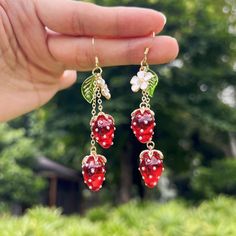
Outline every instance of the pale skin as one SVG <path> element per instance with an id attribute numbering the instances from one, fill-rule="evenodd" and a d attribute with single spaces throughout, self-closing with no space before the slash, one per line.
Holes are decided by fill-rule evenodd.
<path id="1" fill-rule="evenodd" d="M 57 92 L 73 85 L 76 80 L 76 71 L 90 71 L 94 66 L 94 52 L 91 38 L 95 37 L 95 46 L 101 67 L 110 66 L 139 64 L 143 56 L 144 49 L 150 44 L 152 32 L 160 33 L 164 27 L 166 19 L 162 13 L 150 9 L 121 7 L 103 7 L 88 3 L 65 0 L 0 0 L 0 122 L 8 121 L 36 109 L 49 101 Z M 167 63 L 175 59 L 178 53 L 178 42 L 170 36 L 155 36 L 148 58 L 150 64 L 160 64 Z"/>

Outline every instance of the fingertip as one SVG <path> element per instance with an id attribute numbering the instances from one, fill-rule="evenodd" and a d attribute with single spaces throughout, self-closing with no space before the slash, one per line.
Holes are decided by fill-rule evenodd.
<path id="1" fill-rule="evenodd" d="M 154 46 L 153 44 L 153 49 L 151 53 L 150 58 L 151 64 L 163 64 L 168 63 L 174 60 L 178 56 L 179 50 L 179 46 L 177 41 L 175 38 L 168 36 L 158 36 L 156 39 Z"/>
<path id="2" fill-rule="evenodd" d="M 152 32 L 150 33 L 154 32 L 158 34 L 159 33 L 162 31 L 167 21 L 167 19 L 165 15 L 164 14 L 164 13 L 150 9 L 151 12 L 152 10 L 152 18 L 150 20 L 153 22 L 150 22 L 150 26 L 154 27 L 156 27 L 151 29 Z M 153 23 L 154 22 L 156 23 Z"/>
<path id="3" fill-rule="evenodd" d="M 76 81 L 77 77 L 77 74 L 75 70 L 65 70 L 61 78 L 60 79 L 59 86 L 59 90 L 62 90 L 68 88 L 73 85 Z"/>
<path id="4" fill-rule="evenodd" d="M 172 60 L 175 60 L 177 57 L 179 53 L 179 45 L 177 39 L 173 37 L 169 37 L 170 43 L 169 43 L 172 50 Z"/>
<path id="5" fill-rule="evenodd" d="M 160 12 L 158 13 L 162 16 L 163 24 L 165 25 L 167 21 L 167 19 L 165 15 L 163 14 L 165 13 Z"/>

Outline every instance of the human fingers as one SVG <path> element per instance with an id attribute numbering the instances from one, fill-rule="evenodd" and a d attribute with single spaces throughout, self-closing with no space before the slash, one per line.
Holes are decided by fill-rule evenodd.
<path id="1" fill-rule="evenodd" d="M 55 36 L 48 37 L 48 47 L 52 56 L 57 60 L 65 65 L 66 68 L 84 71 L 91 70 L 94 66 L 94 61 L 95 53 L 93 49 L 91 38 L 62 36 L 59 35 Z M 125 39 L 95 39 L 95 50 L 100 62 L 100 66 L 111 66 L 135 64 L 139 64 L 143 57 L 144 50 L 150 43 L 151 37 L 143 37 L 145 38 Z M 148 57 L 148 62 L 151 64 L 160 64 L 167 63 L 176 58 L 179 50 L 177 40 L 168 36 L 159 36 L 154 38 L 152 44 Z"/>
<path id="2" fill-rule="evenodd" d="M 145 36 L 153 32 L 159 33 L 164 27 L 166 19 L 162 13 L 149 9 L 133 7 L 104 7 L 89 3 L 67 0 L 56 0 L 52 1 L 44 0 L 35 0 L 37 13 L 42 23 L 50 29 L 63 34 L 73 35 L 88 36 L 111 37 L 117 38 L 126 37 L 138 37 Z"/>

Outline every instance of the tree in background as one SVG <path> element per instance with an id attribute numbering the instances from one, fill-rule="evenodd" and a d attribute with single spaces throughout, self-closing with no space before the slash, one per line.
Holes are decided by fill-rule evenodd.
<path id="1" fill-rule="evenodd" d="M 158 148 L 164 152 L 168 179 L 176 188 L 182 197 L 194 199 L 197 184 L 195 180 L 199 167 L 211 168 L 212 161 L 232 156 L 228 134 L 236 131 L 236 110 L 222 102 L 221 95 L 225 88 L 232 86 L 235 90 L 236 82 L 235 78 L 236 48 L 236 18 L 235 14 L 236 0 L 219 0 L 213 1 L 181 0 L 177 1 L 169 0 L 162 1 L 154 0 L 123 0 L 119 1 L 109 0 L 93 1 L 98 4 L 111 6 L 120 5 L 148 7 L 162 11 L 166 14 L 168 21 L 163 34 L 171 35 L 177 38 L 180 44 L 180 54 L 178 59 L 167 65 L 153 66 L 153 70 L 158 71 L 160 79 L 159 85 L 151 105 L 157 116 L 157 125 L 155 138 Z M 26 131 L 22 136 L 35 144 L 27 147 L 33 152 L 32 157 L 36 155 L 38 151 L 51 158 L 80 171 L 82 158 L 87 152 L 89 148 L 89 133 L 90 107 L 82 98 L 80 91 L 81 84 L 88 74 L 84 73 L 78 73 L 78 83 L 68 90 L 61 92 L 46 106 L 37 111 L 10 123 L 8 129 L 17 129 L 24 126 Z M 117 128 L 115 140 L 115 144 L 111 150 L 105 151 L 101 150 L 108 159 L 108 170 L 106 183 L 101 193 L 89 194 L 98 200 L 124 202 L 133 197 L 155 197 L 159 194 L 158 190 L 150 191 L 144 188 L 137 170 L 138 162 L 138 156 L 143 147 L 136 140 L 130 130 L 130 114 L 133 109 L 138 106 L 139 95 L 131 94 L 129 80 L 139 67 L 133 66 L 127 67 L 117 67 L 105 69 L 104 78 L 106 77 L 113 97 L 109 103 L 104 103 L 105 108 L 115 117 Z M 2 145 L 1 150 L 5 150 L 9 145 Z M 15 142 L 21 142 L 22 137 L 18 137 Z M 6 130 L 0 134 L 4 138 Z M 86 189 L 83 194 L 88 195 Z M 15 194 L 12 189 L 10 194 Z M 37 151 L 31 148 L 36 147 Z"/>
<path id="2" fill-rule="evenodd" d="M 5 204 L 8 208 L 10 207 L 12 211 L 16 213 L 21 212 L 22 208 L 28 207 L 39 202 L 40 198 L 38 194 L 45 186 L 45 182 L 39 177 L 35 175 L 32 169 L 33 163 L 33 158 L 36 154 L 37 149 L 34 148 L 34 143 L 32 139 L 26 135 L 26 130 L 23 128 L 20 129 L 12 128 L 6 124 L 0 126 L 1 139 L 0 140 L 0 197 L 1 201 L 0 206 L 1 208 L 1 204 Z"/>

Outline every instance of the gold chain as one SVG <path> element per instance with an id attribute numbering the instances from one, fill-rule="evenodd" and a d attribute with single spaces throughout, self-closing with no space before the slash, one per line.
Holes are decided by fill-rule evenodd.
<path id="1" fill-rule="evenodd" d="M 97 89 L 97 82 L 95 79 L 94 84 L 93 98 L 92 103 L 92 110 L 91 112 L 92 116 L 91 120 L 93 120 L 96 115 L 97 99 L 96 95 Z M 90 153 L 92 154 L 96 154 L 96 148 L 95 143 L 96 145 L 94 134 L 93 136 L 92 127 L 91 125 L 91 132 L 90 136 L 91 138 L 91 142 Z"/>
<path id="2" fill-rule="evenodd" d="M 101 96 L 101 90 L 99 87 L 97 90 L 97 96 L 96 94 L 97 98 L 98 108 L 99 112 L 102 112 L 103 110 L 103 108 Z"/>
<path id="3" fill-rule="evenodd" d="M 142 91 L 142 102 L 140 104 L 140 108 L 144 107 L 145 108 L 149 108 L 150 110 L 150 98 L 147 91 Z"/>
<path id="4" fill-rule="evenodd" d="M 91 113 L 92 117 L 91 119 L 92 121 L 95 117 L 97 113 L 97 107 L 98 109 L 98 111 L 101 112 L 103 111 L 103 108 L 101 96 L 101 90 L 97 83 L 97 81 L 95 78 L 94 83 L 93 99 L 92 102 L 92 109 Z M 91 128 L 91 136 L 90 134 L 91 140 L 91 145 L 90 152 L 94 154 L 96 154 L 96 143 L 95 138 L 92 131 L 92 126 Z M 96 73 L 95 75 L 97 79 L 101 74 L 99 73 Z M 99 67 L 95 68 L 98 69 Z M 98 103 L 98 107 L 97 106 Z"/>

